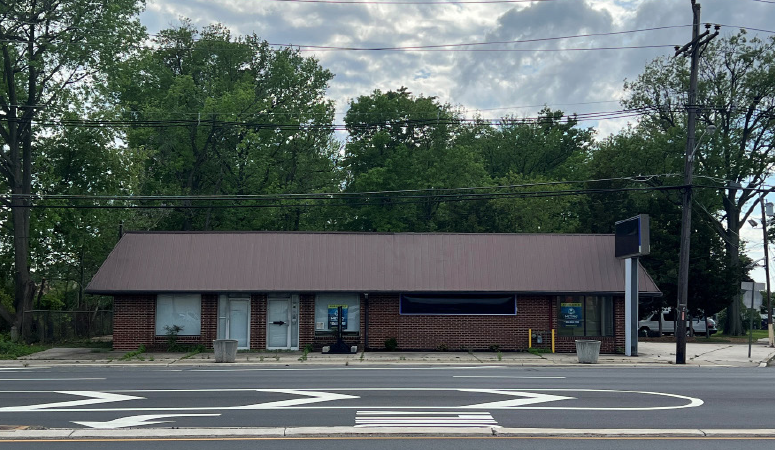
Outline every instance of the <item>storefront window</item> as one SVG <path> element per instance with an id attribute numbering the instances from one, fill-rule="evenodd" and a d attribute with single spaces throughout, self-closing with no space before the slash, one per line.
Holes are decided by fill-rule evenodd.
<path id="1" fill-rule="evenodd" d="M 614 336 L 613 317 L 613 301 L 611 296 L 561 296 L 557 298 L 558 321 L 558 336 L 576 336 L 580 337 L 591 336 Z"/>
<path id="2" fill-rule="evenodd" d="M 200 335 L 201 323 L 201 295 L 195 294 L 167 294 L 167 295 L 157 295 L 156 316 L 155 331 L 156 335 L 166 335 L 169 330 L 164 328 L 176 326 L 181 327 L 177 334 L 181 336 L 193 336 Z"/>
<path id="3" fill-rule="evenodd" d="M 354 333 L 358 333 L 360 329 L 360 298 L 359 294 L 344 293 L 340 294 L 317 294 L 315 300 L 315 332 L 329 332 L 336 328 L 338 307 L 342 306 L 343 332 Z"/>

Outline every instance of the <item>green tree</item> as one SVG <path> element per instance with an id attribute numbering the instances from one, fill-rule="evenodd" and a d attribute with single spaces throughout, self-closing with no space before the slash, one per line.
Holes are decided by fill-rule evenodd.
<path id="1" fill-rule="evenodd" d="M 66 126 L 48 130 L 52 134 L 39 140 L 34 191 L 53 198 L 42 203 L 48 207 L 34 208 L 31 217 L 31 263 L 34 270 L 34 280 L 41 285 L 44 278 L 47 284 L 42 299 L 45 305 L 49 297 L 59 292 L 61 300 L 57 305 L 62 309 L 86 308 L 83 286 L 97 270 L 117 241 L 119 224 L 124 222 L 131 228 L 144 228 L 152 221 L 138 210 L 111 208 L 124 203 L 106 199 L 118 195 L 130 195 L 135 193 L 139 182 L 138 170 L 142 162 L 140 153 L 126 151 L 115 129 L 105 127 Z M 94 120 L 113 118 L 108 114 L 99 114 L 90 118 Z M 84 197 L 102 196 L 106 198 L 98 200 L 80 200 Z M 63 118 L 76 118 L 71 112 Z M 83 108 L 75 108 L 82 114 Z"/>
<path id="2" fill-rule="evenodd" d="M 332 75 L 315 61 L 291 49 L 273 50 L 255 35 L 233 38 L 228 29 L 220 25 L 207 26 L 201 32 L 185 20 L 180 26 L 159 32 L 155 47 L 128 62 L 113 82 L 126 118 L 140 123 L 126 133 L 130 148 L 143 149 L 148 155 L 145 165 L 146 180 L 141 192 L 150 195 L 180 195 L 185 196 L 307 193 L 337 190 L 334 157 L 338 146 L 333 137 L 333 103 L 323 97 Z M 230 209 L 208 207 L 211 202 L 198 201 L 187 198 L 158 225 L 166 229 L 302 229 L 312 227 L 319 215 L 311 214 L 306 207 L 266 209 L 233 208 L 236 204 L 220 203 Z"/>
<path id="3" fill-rule="evenodd" d="M 548 176 L 554 178 L 562 178 L 568 175 L 568 165 L 580 155 L 584 155 L 593 142 L 593 130 L 578 128 L 578 120 L 572 116 L 563 122 L 564 113 L 559 110 L 552 111 L 547 107 L 538 113 L 537 119 L 521 119 L 514 117 L 508 117 L 501 120 L 498 126 L 485 126 L 476 138 L 478 151 L 482 154 L 487 172 L 494 178 L 501 178 L 511 173 L 528 178 L 535 176 Z"/>
<path id="4" fill-rule="evenodd" d="M 562 120 L 565 115 L 562 111 L 545 108 L 538 113 L 537 119 L 504 118 L 496 126 L 480 121 L 464 129 L 460 141 L 472 146 L 481 156 L 486 170 L 494 183 L 500 186 L 516 186 L 510 189 L 498 189 L 496 198 L 488 203 L 486 213 L 489 232 L 570 232 L 578 228 L 576 209 L 579 198 L 562 191 L 571 191 L 579 186 L 559 182 L 571 180 L 593 141 L 593 130 L 580 128 L 575 117 Z"/>
<path id="5" fill-rule="evenodd" d="M 587 183 L 587 189 L 606 189 L 606 193 L 592 194 L 581 205 L 581 231 L 597 233 L 612 233 L 615 221 L 643 213 L 650 215 L 651 254 L 640 259 L 664 295 L 643 307 L 650 312 L 666 306 L 674 306 L 677 295 L 677 280 L 681 222 L 680 193 L 675 189 L 661 189 L 680 184 L 682 177 L 677 173 L 682 165 L 682 141 L 668 133 L 654 133 L 648 128 L 627 129 L 599 143 L 595 146 L 585 167 L 588 179 L 609 179 L 601 182 Z M 733 276 L 732 269 L 724 250 L 724 242 L 714 229 L 704 206 L 716 200 L 715 193 L 709 190 L 698 190 L 695 200 L 695 219 L 692 232 L 690 278 L 688 305 L 693 314 L 712 315 L 724 308 L 738 290 L 729 281 Z"/>
<path id="6" fill-rule="evenodd" d="M 688 105 L 699 110 L 699 134 L 711 123 L 719 129 L 715 135 L 700 143 L 696 156 L 696 172 L 702 185 L 714 186 L 717 200 L 708 206 L 717 206 L 704 215 L 705 219 L 713 218 L 709 222 L 723 239 L 732 276 L 728 281 L 739 292 L 741 277 L 741 243 L 738 235 L 744 223 L 755 210 L 760 190 L 773 191 L 764 186 L 766 178 L 773 173 L 775 160 L 775 39 L 748 38 L 745 32 L 713 41 L 703 54 L 701 60 L 698 105 Z M 688 60 L 660 58 L 649 64 L 644 72 L 635 81 L 625 84 L 630 95 L 624 103 L 627 108 L 643 108 L 648 112 L 640 125 L 652 133 L 675 137 L 677 143 L 685 142 L 686 117 L 683 103 L 689 82 Z M 729 308 L 728 333 L 735 335 L 742 333 L 738 293 L 728 299 Z"/>
<path id="7" fill-rule="evenodd" d="M 367 96 L 362 96 L 351 102 L 345 121 L 349 135 L 342 164 L 346 177 L 344 192 L 353 194 L 378 191 L 422 190 L 421 192 L 360 195 L 350 201 L 347 217 L 341 219 L 343 228 L 361 231 L 464 231 L 476 227 L 476 206 L 466 202 L 457 202 L 448 189 L 475 186 L 487 186 L 490 182 L 479 156 L 470 145 L 457 142 L 462 122 L 449 105 L 440 104 L 434 97 L 413 96 L 405 87 L 395 91 L 382 92 L 378 90 Z"/>
<path id="8" fill-rule="evenodd" d="M 30 272 L 31 200 L 34 179 L 38 172 L 37 160 L 40 138 L 45 135 L 36 120 L 56 120 L 59 114 L 67 110 L 73 98 L 87 96 L 104 81 L 105 72 L 144 36 L 144 31 L 136 18 L 143 5 L 142 0 L 114 0 L 102 3 L 84 0 L 63 0 L 55 1 L 18 0 L 0 3 L 0 106 L 0 181 L 6 194 L 1 201 L 9 212 L 4 225 L 10 229 L 12 252 L 14 256 L 14 300 L 12 310 L 0 302 L 0 317 L 17 327 L 21 320 L 21 311 L 30 307 L 35 287 Z"/>

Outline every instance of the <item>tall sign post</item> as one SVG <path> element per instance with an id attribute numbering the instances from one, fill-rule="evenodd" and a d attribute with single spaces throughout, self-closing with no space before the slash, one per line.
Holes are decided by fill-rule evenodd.
<path id="1" fill-rule="evenodd" d="M 615 258 L 625 259 L 625 356 L 637 356 L 638 308 L 638 257 L 648 255 L 650 250 L 649 215 L 643 214 L 624 220 L 615 223 Z"/>

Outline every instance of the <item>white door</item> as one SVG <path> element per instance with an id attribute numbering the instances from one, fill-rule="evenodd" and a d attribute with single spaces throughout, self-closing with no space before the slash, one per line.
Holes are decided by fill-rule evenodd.
<path id="1" fill-rule="evenodd" d="M 219 296 L 218 313 L 218 320 L 217 339 L 233 339 L 238 340 L 238 349 L 249 349 L 250 333 L 250 298 L 232 298 L 225 294 Z"/>
<path id="2" fill-rule="evenodd" d="M 249 300 L 245 299 L 231 299 L 229 303 L 229 338 L 237 340 L 239 349 L 249 349 Z"/>
<path id="3" fill-rule="evenodd" d="M 291 302 L 290 298 L 276 298 L 278 299 L 269 298 L 267 302 L 267 349 L 291 349 L 291 336 Z"/>

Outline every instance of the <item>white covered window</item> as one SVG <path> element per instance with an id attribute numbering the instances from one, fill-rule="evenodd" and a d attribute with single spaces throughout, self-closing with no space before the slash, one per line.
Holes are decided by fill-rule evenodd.
<path id="1" fill-rule="evenodd" d="M 315 300 L 315 332 L 326 332 L 335 330 L 337 320 L 336 315 L 338 311 L 338 307 L 342 306 L 343 311 L 342 316 L 345 321 L 343 332 L 359 332 L 360 326 L 360 296 L 356 293 L 343 293 L 339 294 L 317 294 Z"/>
<path id="2" fill-rule="evenodd" d="M 164 328 L 176 325 L 182 328 L 177 334 L 181 336 L 191 336 L 200 335 L 201 327 L 201 295 L 197 294 L 165 294 L 157 296 L 155 333 L 158 335 L 166 335 L 168 330 Z"/>

